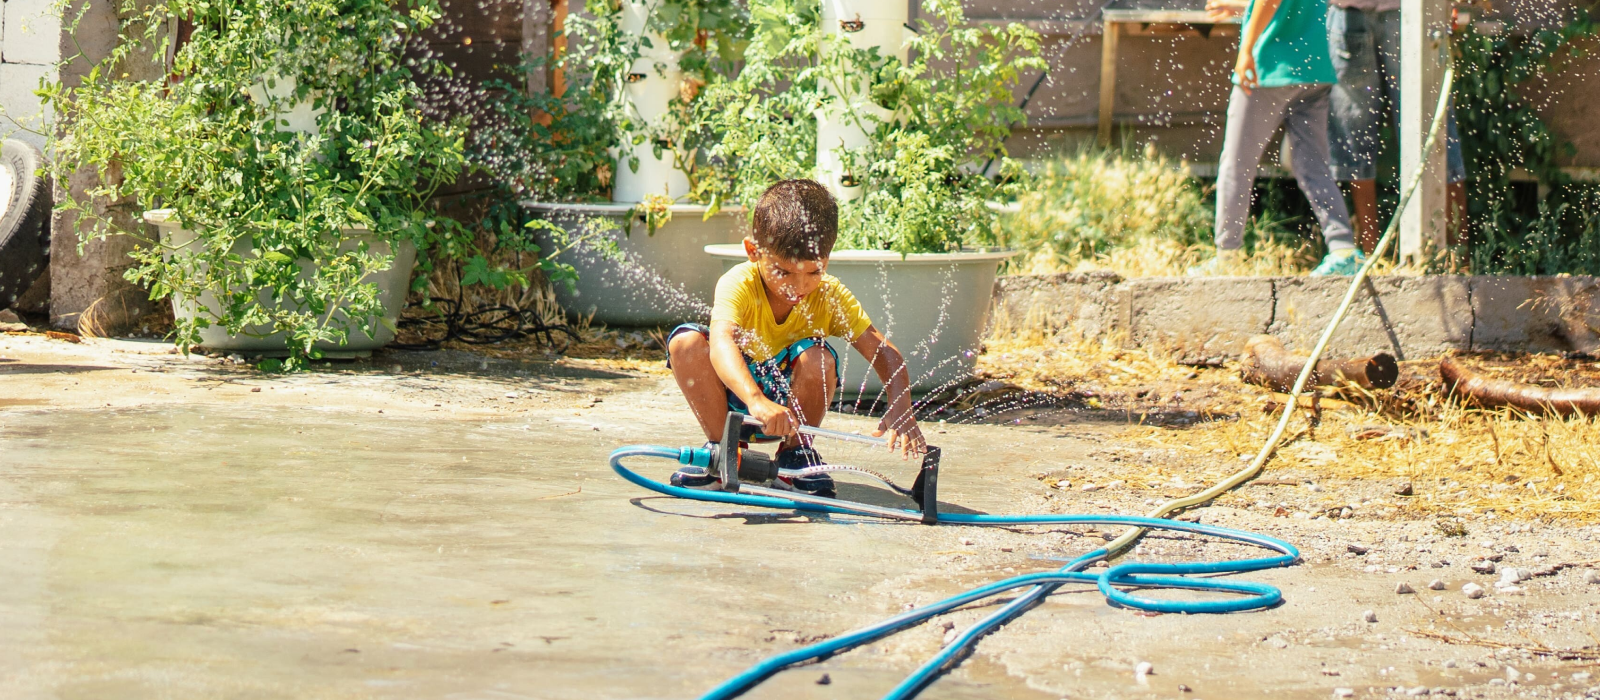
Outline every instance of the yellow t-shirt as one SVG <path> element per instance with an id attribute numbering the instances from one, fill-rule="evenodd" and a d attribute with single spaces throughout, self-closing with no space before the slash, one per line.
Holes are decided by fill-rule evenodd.
<path id="1" fill-rule="evenodd" d="M 783 323 L 777 323 L 756 263 L 746 262 L 735 266 L 720 278 L 716 288 L 711 321 L 731 321 L 741 329 L 736 335 L 742 351 L 754 362 L 766 362 L 794 343 L 807 338 L 834 336 L 853 341 L 870 326 L 871 322 L 852 293 L 835 277 L 824 274 L 821 284 L 794 307 Z"/>

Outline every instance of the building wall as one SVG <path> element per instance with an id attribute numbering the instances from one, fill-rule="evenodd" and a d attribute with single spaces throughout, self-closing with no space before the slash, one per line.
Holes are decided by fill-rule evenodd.
<path id="1" fill-rule="evenodd" d="M 54 0 L 0 0 L 0 138 L 17 138 L 42 148 L 51 116 L 48 109 L 34 93 L 44 79 L 55 79 L 55 65 L 60 57 L 61 22 L 53 10 Z"/>

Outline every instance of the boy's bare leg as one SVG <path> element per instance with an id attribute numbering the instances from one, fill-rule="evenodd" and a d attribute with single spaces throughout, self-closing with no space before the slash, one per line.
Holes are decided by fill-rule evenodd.
<path id="1" fill-rule="evenodd" d="M 712 441 L 720 440 L 728 411 L 726 389 L 711 363 L 709 339 L 697 332 L 684 332 L 674 337 L 668 345 L 674 377 L 708 439 Z"/>
<path id="2" fill-rule="evenodd" d="M 821 346 L 813 346 L 802 353 L 794 363 L 791 383 L 792 405 L 806 425 L 815 427 L 820 425 L 831 401 L 833 390 L 837 382 L 835 362 L 831 353 Z M 785 439 L 780 449 L 789 449 L 799 445 L 799 437 L 795 435 Z"/>
<path id="3" fill-rule="evenodd" d="M 1375 180 L 1350 180 L 1353 208 L 1352 222 L 1358 246 L 1364 254 L 1372 254 L 1381 235 L 1377 228 L 1377 196 Z"/>

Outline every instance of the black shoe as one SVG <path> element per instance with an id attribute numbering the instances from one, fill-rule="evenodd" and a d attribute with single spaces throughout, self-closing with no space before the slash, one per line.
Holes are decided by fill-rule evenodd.
<path id="1" fill-rule="evenodd" d="M 834 481 L 830 475 L 824 473 L 799 477 L 779 477 L 779 481 L 797 491 L 811 495 L 827 498 L 836 498 L 836 494 Z M 805 445 L 791 449 L 780 451 L 776 457 L 777 465 L 780 470 L 798 470 L 821 465 L 825 463 L 821 456 L 812 448 Z"/>

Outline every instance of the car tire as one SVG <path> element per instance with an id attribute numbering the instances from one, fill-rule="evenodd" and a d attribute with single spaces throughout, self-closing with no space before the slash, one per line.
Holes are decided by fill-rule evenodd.
<path id="1" fill-rule="evenodd" d="M 38 149 L 22 141 L 7 139 L 0 142 L 0 309 L 8 308 L 48 270 L 51 202 L 51 194 L 45 179 L 38 172 L 44 165 L 43 155 Z"/>

